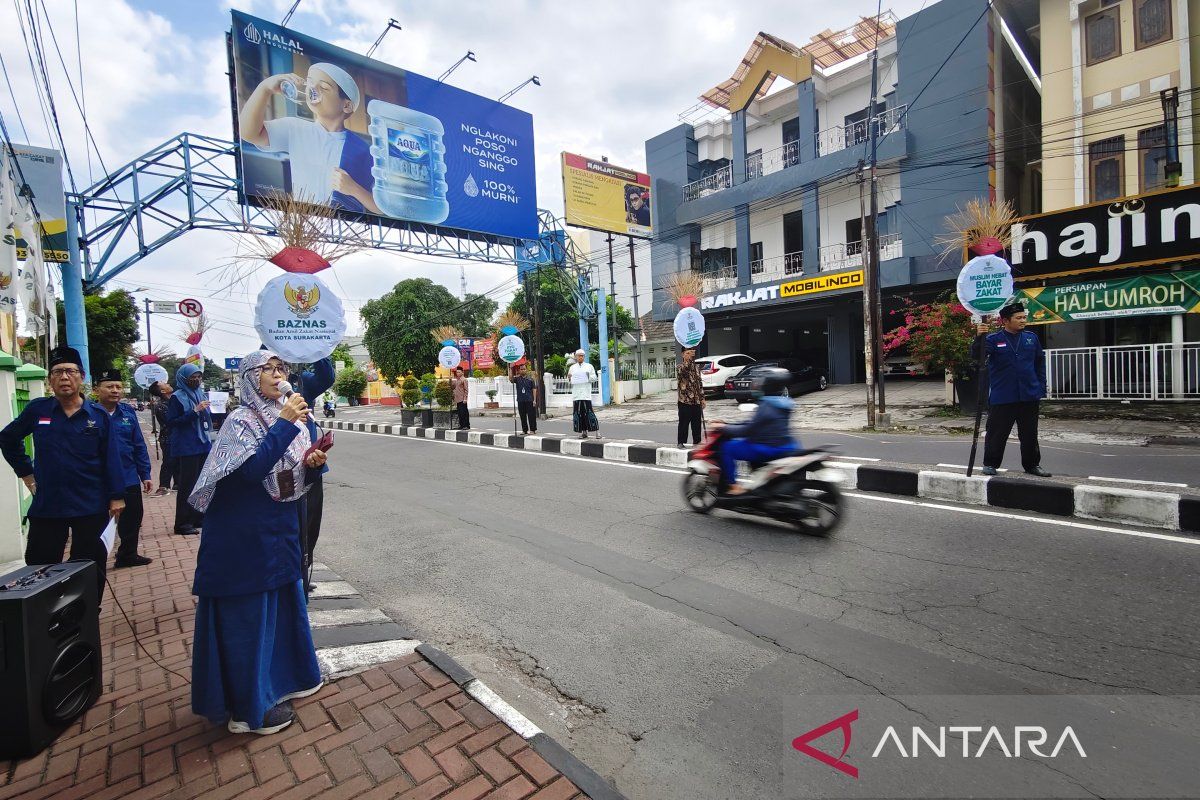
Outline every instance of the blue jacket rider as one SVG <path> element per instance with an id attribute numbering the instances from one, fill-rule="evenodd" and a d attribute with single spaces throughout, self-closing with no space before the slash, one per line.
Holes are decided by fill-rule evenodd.
<path id="1" fill-rule="evenodd" d="M 790 433 L 790 417 L 796 405 L 786 392 L 792 376 L 786 369 L 776 368 L 767 371 L 761 381 L 760 391 L 762 395 L 753 417 L 748 422 L 725 425 L 723 429 L 724 439 L 719 449 L 720 485 L 729 494 L 741 494 L 747 490 L 736 483 L 737 461 L 765 462 L 791 454 L 799 448 L 799 443 Z"/>

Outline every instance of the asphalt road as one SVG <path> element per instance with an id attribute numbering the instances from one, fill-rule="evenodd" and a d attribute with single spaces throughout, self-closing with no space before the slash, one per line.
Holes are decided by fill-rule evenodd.
<path id="1" fill-rule="evenodd" d="M 781 526 L 723 514 L 703 518 L 682 508 L 678 471 L 407 438 L 340 432 L 326 483 L 326 517 L 317 555 L 390 614 L 451 654 L 631 798 L 962 797 L 1195 796 L 1200 742 L 1200 634 L 1194 620 L 1200 597 L 1200 538 L 1138 535 L 1138 530 L 857 494 L 848 498 L 847 523 L 829 539 L 802 537 Z M 1087 757 L 1069 745 L 1055 757 L 1004 756 L 994 741 L 981 758 L 974 758 L 982 734 L 950 731 L 945 756 L 903 757 L 883 734 L 892 725 L 908 751 L 914 724 L 938 742 L 938 726 L 995 725 L 1012 750 L 1016 725 L 1042 726 L 1050 733 L 1044 756 L 1070 725 Z M 792 739 L 857 710 L 843 762 L 860 770 L 857 778 L 795 750 Z M 844 749 L 837 726 L 811 744 L 835 758 Z"/>
<path id="2" fill-rule="evenodd" d="M 1145 481 L 1200 486 L 1200 448 L 1191 446 L 1153 445 L 1141 446 L 1087 442 L 1042 441 L 1043 466 L 1057 476 L 1082 478 L 1110 478 L 1119 486 L 1121 481 Z M 836 445 L 842 455 L 863 459 L 929 465 L 955 465 L 964 470 L 969 456 L 970 437 L 948 435 L 938 436 L 817 430 L 805 430 L 798 434 L 806 445 Z M 676 444 L 675 424 L 646 422 L 602 422 L 600 432 L 607 438 L 622 440 L 641 440 L 668 445 Z M 371 407 L 339 410 L 339 417 L 349 420 L 374 419 L 399 422 L 394 408 Z M 539 420 L 539 432 L 572 436 L 570 416 Z M 475 417 L 475 427 L 505 431 L 513 429 L 511 419 L 493 417 Z M 1006 448 L 1004 468 L 1017 471 L 1021 469 L 1018 443 L 1014 438 Z M 732 403 L 712 401 L 708 415 L 732 419 L 739 415 Z M 982 463 L 982 433 L 976 460 L 977 469 Z M 1102 438 L 1104 432 L 1101 427 L 1095 435 Z"/>

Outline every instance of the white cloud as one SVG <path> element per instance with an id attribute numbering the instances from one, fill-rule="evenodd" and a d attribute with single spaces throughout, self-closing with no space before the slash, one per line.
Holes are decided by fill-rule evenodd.
<path id="1" fill-rule="evenodd" d="M 536 73 L 544 85 L 525 87 L 511 102 L 535 116 L 539 205 L 562 214 L 558 154 L 564 150 L 609 157 L 616 164 L 644 168 L 644 140 L 678 124 L 677 116 L 704 90 L 729 76 L 759 29 L 800 44 L 824 28 L 842 28 L 875 11 L 873 0 L 769 0 L 737 4 L 715 0 L 685 2 L 493 2 L 381 3 L 377 0 L 302 0 L 291 24 L 294 29 L 364 53 L 393 16 L 404 28 L 388 34 L 375 57 L 434 78 L 470 48 L 479 62 L 464 64 L 450 80 L 459 87 L 494 98 Z M 231 6 L 278 21 L 293 0 L 197 0 L 172 6 L 122 0 L 89 0 L 79 5 L 88 119 L 108 168 L 114 169 L 184 130 L 228 139 L 231 129 L 224 35 Z M 273 270 L 268 264 L 244 285 L 219 292 L 213 269 L 227 260 L 233 249 L 228 236 L 196 230 L 151 255 L 123 274 L 114 285 L 148 287 L 158 299 L 197 295 L 207 304 L 218 326 L 208 338 L 211 356 L 240 355 L 258 345 L 251 325 L 254 296 Z M 430 276 L 458 295 L 459 262 L 378 252 L 349 257 L 329 274 L 329 281 L 353 309 L 407 277 Z M 11 133 L 22 139 L 14 111 L 19 109 L 33 144 L 49 145 L 14 8 L 0 2 L 0 48 L 14 83 L 15 96 L 0 96 L 0 104 Z M 46 30 L 49 69 L 68 152 L 80 187 L 88 183 L 84 128 Z M 73 80 L 76 76 L 73 0 L 45 0 Z M 513 267 L 467 263 L 469 290 L 487 290 L 513 276 Z M 154 342 L 178 345 L 181 320 L 154 318 Z M 899 0 L 891 5 L 900 17 L 918 10 L 918 0 Z"/>

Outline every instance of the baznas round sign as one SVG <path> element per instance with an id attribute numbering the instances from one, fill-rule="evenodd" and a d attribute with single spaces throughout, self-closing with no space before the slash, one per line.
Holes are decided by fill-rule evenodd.
<path id="1" fill-rule="evenodd" d="M 693 307 L 685 307 L 679 311 L 674 320 L 674 335 L 677 341 L 685 348 L 692 348 L 699 344 L 705 335 L 705 320 L 700 311 Z"/>
<path id="2" fill-rule="evenodd" d="M 1013 294 L 1013 281 L 1010 265 L 1003 259 L 995 255 L 983 255 L 972 259 L 960 271 L 957 282 L 957 295 L 959 300 L 968 311 L 981 316 L 999 311 Z"/>
<path id="3" fill-rule="evenodd" d="M 462 356 L 457 347 L 447 345 L 440 350 L 438 356 L 438 361 L 441 366 L 447 369 L 453 369 L 459 366 L 462 360 Z"/>
<path id="4" fill-rule="evenodd" d="M 263 344 L 277 353 L 286 361 L 304 363 L 317 361 L 330 355 L 345 334 L 345 315 L 339 299 L 317 276 L 291 273 L 278 276 L 267 283 L 259 294 L 255 311 L 255 326 Z"/>
<path id="5" fill-rule="evenodd" d="M 169 376 L 167 370 L 159 364 L 155 363 L 146 363 L 140 365 L 135 371 L 133 377 L 136 384 L 144 389 L 148 389 L 153 382 L 166 382 Z"/>
<path id="6" fill-rule="evenodd" d="M 509 335 L 500 339 L 497 345 L 497 353 L 501 359 L 510 364 L 517 362 L 525 355 L 525 345 L 522 339 L 515 335 Z"/>

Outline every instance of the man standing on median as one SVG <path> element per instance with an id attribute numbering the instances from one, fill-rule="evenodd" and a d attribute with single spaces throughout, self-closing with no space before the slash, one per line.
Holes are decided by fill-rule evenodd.
<path id="1" fill-rule="evenodd" d="M 1002 329 L 989 333 L 986 325 L 980 325 L 977 331 L 985 336 L 973 344 L 973 358 L 978 359 L 978 348 L 981 342 L 985 352 L 990 388 L 982 474 L 995 476 L 1002 462 L 1007 440 L 1015 421 L 1018 429 L 1022 466 L 1027 473 L 1042 477 L 1051 477 L 1041 466 L 1037 430 L 1040 400 L 1046 392 L 1045 357 L 1038 335 L 1025 330 L 1027 319 L 1026 309 L 1019 303 L 1011 303 L 1000 310 Z"/>
<path id="2" fill-rule="evenodd" d="M 531 433 L 537 434 L 537 390 L 535 382 L 526 373 L 525 364 L 519 363 L 511 366 L 509 377 L 515 388 L 517 408 L 522 428 L 522 436 Z"/>

